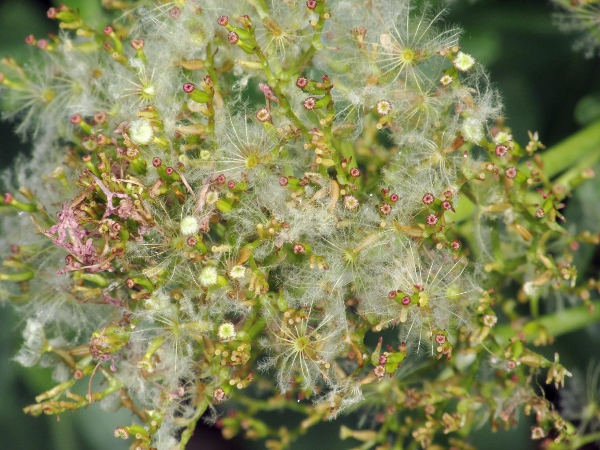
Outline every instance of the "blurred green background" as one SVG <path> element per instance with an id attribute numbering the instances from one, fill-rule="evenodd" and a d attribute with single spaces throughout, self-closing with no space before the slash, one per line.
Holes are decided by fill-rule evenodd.
<path id="1" fill-rule="evenodd" d="M 545 0 L 455 0 L 450 2 L 438 0 L 437 4 L 447 6 L 449 10 L 446 20 L 463 28 L 462 49 L 473 55 L 488 68 L 492 82 L 504 98 L 506 120 L 518 142 L 527 143 L 527 130 L 539 130 L 542 141 L 548 146 L 559 142 L 587 124 L 600 119 L 600 59 L 585 59 L 582 54 L 571 51 L 574 37 L 562 34 L 552 22 L 553 7 Z M 33 402 L 36 395 L 52 387 L 49 369 L 24 369 L 11 360 L 19 345 L 21 328 L 25 325 L 7 305 L 0 306 L 0 442 L 0 448 L 19 450 L 40 449 L 50 450 L 105 449 L 127 449 L 127 443 L 112 437 L 112 431 L 116 426 L 129 423 L 128 413 L 108 414 L 95 406 L 83 411 L 62 414 L 58 420 L 54 417 L 31 418 L 22 413 L 22 408 Z M 45 12 L 49 6 L 58 6 L 59 2 L 24 0 L 0 0 L 0 56 L 11 55 L 24 62 L 35 53 L 22 42 L 27 35 L 32 34 L 39 38 L 56 31 L 56 24 L 46 18 Z M 549 358 L 556 349 L 561 353 L 561 361 L 569 368 L 579 368 L 583 373 L 594 354 L 589 353 L 600 344 L 600 329 L 598 325 L 560 338 L 548 352 Z M 569 203 L 567 213 L 570 228 L 600 231 L 600 181 L 589 181 Z M 480 449 L 522 449 L 537 448 L 529 440 L 529 424 L 524 419 L 518 429 L 493 435 L 485 428 L 472 436 L 471 443 Z M 360 444 L 356 441 L 338 441 L 336 436 L 343 420 L 352 428 L 357 420 L 352 416 L 317 427 L 293 447 L 299 449 L 349 449 Z M 262 444 L 245 442 L 241 439 L 228 443 L 220 442 L 218 430 L 201 427 L 189 449 L 263 448 Z M 0 167 L 7 167 L 18 152 L 28 152 L 28 144 L 20 141 L 12 132 L 12 124 L 4 122 L 0 124 Z M 72 0 L 63 3 L 80 9 L 83 16 L 101 28 L 107 23 L 98 0 Z M 584 251 L 579 254 L 579 274 L 597 274 L 599 255 Z M 557 394 L 549 389 L 547 396 L 554 400 Z M 274 416 L 273 420 L 284 420 L 283 415 Z"/>

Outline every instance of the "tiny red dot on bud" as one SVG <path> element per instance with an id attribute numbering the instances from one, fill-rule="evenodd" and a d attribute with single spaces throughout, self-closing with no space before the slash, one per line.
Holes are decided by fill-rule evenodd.
<path id="1" fill-rule="evenodd" d="M 134 39 L 136 38 L 132 39 L 131 44 L 132 48 L 133 48 L 138 51 L 143 49 L 144 47 L 144 40 L 142 39 Z"/>
<path id="2" fill-rule="evenodd" d="M 301 253 L 299 254 L 304 254 L 306 250 L 303 244 L 299 243 L 295 243 L 297 244 L 294 244 L 293 249 L 294 253 L 296 254 Z"/>
<path id="3" fill-rule="evenodd" d="M 71 116 L 70 121 L 72 124 L 76 125 L 81 123 L 82 121 L 82 116 L 79 114 L 75 114 Z"/>
<path id="4" fill-rule="evenodd" d="M 239 36 L 235 31 L 231 31 L 228 35 L 228 42 L 231 44 L 236 44 L 239 40 Z"/>
<path id="5" fill-rule="evenodd" d="M 424 204 L 429 205 L 434 202 L 435 197 L 430 193 L 426 193 L 422 198 L 422 200 Z"/>
<path id="6" fill-rule="evenodd" d="M 355 178 L 356 178 L 360 176 L 360 170 L 358 168 L 354 167 L 350 170 L 350 175 Z"/>
<path id="7" fill-rule="evenodd" d="M 36 39 L 35 39 L 34 35 L 30 34 L 25 39 L 25 43 L 30 44 L 34 44 L 36 43 Z"/>
<path id="8" fill-rule="evenodd" d="M 104 29 L 104 33 L 107 35 L 111 35 L 109 34 L 113 33 L 113 29 L 112 26 L 106 26 Z"/>
<path id="9" fill-rule="evenodd" d="M 180 17 L 181 11 L 178 7 L 174 7 L 169 10 L 169 15 L 174 19 L 176 19 Z"/>
<path id="10" fill-rule="evenodd" d="M 224 184 L 226 180 L 226 179 L 225 175 L 222 174 L 218 176 L 216 180 L 218 184 Z"/>
<path id="11" fill-rule="evenodd" d="M 11 193 L 5 193 L 3 197 L 3 200 L 5 204 L 11 204 L 14 198 Z"/>
<path id="12" fill-rule="evenodd" d="M 404 298 L 403 296 L 401 303 L 403 304 L 401 305 L 408 306 L 411 302 L 411 301 L 410 297 L 406 296 Z"/>
<path id="13" fill-rule="evenodd" d="M 314 10 L 316 8 L 317 4 L 317 0 L 307 0 L 306 5 L 308 9 Z"/>
<path id="14" fill-rule="evenodd" d="M 513 166 L 506 168 L 505 173 L 506 177 L 510 179 L 514 179 L 516 177 L 517 173 L 517 169 Z"/>
<path id="15" fill-rule="evenodd" d="M 431 226 L 435 225 L 438 221 L 438 217 L 434 214 L 432 213 L 427 216 L 427 224 Z"/>
<path id="16" fill-rule="evenodd" d="M 257 111 L 256 116 L 259 121 L 264 123 L 265 122 L 269 121 L 271 119 L 271 115 L 267 108 L 263 107 Z"/>
<path id="17" fill-rule="evenodd" d="M 308 82 L 307 78 L 303 77 L 299 77 L 296 81 L 296 85 L 300 88 L 302 89 L 306 87 L 308 83 Z"/>
<path id="18" fill-rule="evenodd" d="M 174 169 L 170 166 L 165 169 L 165 173 L 170 176 L 171 175 L 174 173 Z"/>
<path id="19" fill-rule="evenodd" d="M 188 93 L 188 94 L 194 91 L 195 87 L 196 86 L 192 83 L 185 83 L 183 86 L 183 88 L 184 92 Z"/>
<path id="20" fill-rule="evenodd" d="M 504 156 L 507 152 L 508 150 L 507 146 L 503 145 L 504 144 L 500 144 L 495 147 L 495 154 L 500 157 Z"/>
<path id="21" fill-rule="evenodd" d="M 47 13 L 47 17 L 50 19 L 55 19 L 56 17 L 57 12 L 56 8 L 52 7 L 48 9 Z"/>
<path id="22" fill-rule="evenodd" d="M 162 164 L 162 160 L 158 157 L 154 157 L 152 161 L 152 165 L 157 168 L 161 166 Z"/>
<path id="23" fill-rule="evenodd" d="M 392 209 L 391 205 L 390 205 L 387 203 L 383 203 L 379 208 L 381 214 L 386 215 L 390 214 L 390 213 Z"/>
<path id="24" fill-rule="evenodd" d="M 283 176 L 282 175 L 279 179 L 279 182 L 280 186 L 285 186 L 287 185 L 289 181 L 287 177 Z"/>
<path id="25" fill-rule="evenodd" d="M 397 296 L 397 291 L 393 290 L 388 293 L 388 298 L 393 299 Z"/>
<path id="26" fill-rule="evenodd" d="M 390 200 L 393 202 L 397 202 L 399 200 L 399 196 L 396 194 L 391 194 L 390 196 Z"/>
<path id="27" fill-rule="evenodd" d="M 221 16 L 217 19 L 217 23 L 221 26 L 227 26 L 229 23 L 228 17 L 226 16 Z"/>
<path id="28" fill-rule="evenodd" d="M 94 121 L 96 124 L 100 124 L 105 122 L 106 120 L 106 113 L 104 112 L 100 112 L 94 115 Z"/>
<path id="29" fill-rule="evenodd" d="M 314 109 L 314 108 L 316 104 L 316 99 L 313 97 L 308 97 L 308 98 L 304 100 L 303 105 L 305 109 L 310 110 Z"/>
<path id="30" fill-rule="evenodd" d="M 235 181 L 231 180 L 227 183 L 228 188 L 230 188 L 230 189 L 234 188 L 236 184 Z"/>

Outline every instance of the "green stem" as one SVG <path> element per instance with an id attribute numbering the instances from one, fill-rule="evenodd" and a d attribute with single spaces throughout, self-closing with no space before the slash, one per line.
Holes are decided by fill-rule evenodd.
<path id="1" fill-rule="evenodd" d="M 207 409 L 209 405 L 207 401 L 203 400 L 196 408 L 194 415 L 189 419 L 186 429 L 182 432 L 180 440 L 179 447 L 182 450 L 184 450 L 188 442 L 193 435 L 197 422 Z"/>
<path id="2" fill-rule="evenodd" d="M 546 151 L 539 154 L 542 160 L 545 174 L 550 178 L 560 173 L 574 165 L 590 159 L 597 158 L 600 151 L 600 121 L 597 121 L 557 144 Z M 525 169 L 524 163 L 518 169 Z"/>
<path id="3" fill-rule="evenodd" d="M 577 175 L 585 168 L 593 166 L 600 158 L 600 121 L 597 121 L 547 150 L 539 155 L 543 164 L 544 171 L 544 175 L 551 178 L 575 166 Z M 474 205 L 472 199 L 467 198 L 463 195 L 456 206 L 456 212 L 452 218 L 458 223 L 462 222 L 472 217 L 474 210 Z M 570 171 L 557 181 L 562 181 L 568 188 L 568 182 L 574 175 Z M 522 171 L 526 169 L 526 165 L 523 163 L 519 165 L 519 170 Z"/>
<path id="4" fill-rule="evenodd" d="M 536 321 L 539 325 L 547 330 L 549 334 L 556 337 L 562 335 L 581 329 L 600 321 L 600 301 L 592 302 L 594 309 L 591 313 L 588 308 L 583 305 L 541 317 Z M 517 331 L 509 325 L 495 327 L 494 335 L 501 345 L 505 345 L 511 337 L 515 336 Z M 535 334 L 526 335 L 526 342 L 530 343 L 536 338 Z"/>

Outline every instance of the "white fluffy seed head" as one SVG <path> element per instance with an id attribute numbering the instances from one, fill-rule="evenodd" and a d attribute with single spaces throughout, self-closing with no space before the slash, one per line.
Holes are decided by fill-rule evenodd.
<path id="1" fill-rule="evenodd" d="M 186 216 L 181 220 L 180 225 L 180 229 L 183 236 L 189 236 L 193 235 L 197 233 L 199 228 L 199 223 L 197 219 L 193 216 Z"/>
<path id="2" fill-rule="evenodd" d="M 129 126 L 128 133 L 130 138 L 135 144 L 140 145 L 147 145 L 153 140 L 154 136 L 154 132 L 152 126 L 148 120 L 143 118 L 133 121 Z"/>
<path id="3" fill-rule="evenodd" d="M 236 337 L 236 333 L 234 325 L 230 322 L 225 322 L 220 325 L 218 329 L 218 333 L 219 339 L 224 340 L 230 340 Z"/>
<path id="4" fill-rule="evenodd" d="M 199 281 L 202 286 L 209 287 L 217 284 L 217 280 L 218 274 L 216 268 L 208 266 L 203 269 L 200 274 Z"/>
<path id="5" fill-rule="evenodd" d="M 241 266 L 242 265 L 238 265 L 233 267 L 230 271 L 230 277 L 236 279 L 243 278 L 245 275 L 245 271 L 246 271 L 245 267 Z"/>
<path id="6" fill-rule="evenodd" d="M 470 55 L 462 52 L 458 52 L 457 56 L 453 61 L 453 65 L 459 70 L 465 72 L 469 70 L 474 65 L 475 59 Z"/>

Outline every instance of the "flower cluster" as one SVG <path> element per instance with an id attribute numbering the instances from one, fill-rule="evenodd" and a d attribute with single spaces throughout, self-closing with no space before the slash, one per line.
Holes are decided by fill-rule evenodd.
<path id="1" fill-rule="evenodd" d="M 1 60 L 1 96 L 34 149 L 6 179 L 2 208 L 3 294 L 28 319 L 18 361 L 30 367 L 49 354 L 55 357 L 57 387 L 39 396 L 25 412 L 57 414 L 113 397 L 136 415 L 136 423 L 115 429 L 115 437 L 133 440 L 132 449 L 184 449 L 200 417 L 214 417 L 227 438 L 243 431 L 248 438 L 269 439 L 270 448 L 283 448 L 313 425 L 350 407 L 376 410 L 375 431 L 342 429 L 342 436 L 365 441 L 365 448 L 411 441 L 428 448 L 440 437 L 488 417 L 494 427 L 512 423 L 519 408 L 536 411 L 535 437 L 554 436 L 559 443 L 573 431 L 531 383 L 532 374 L 545 370 L 548 383 L 562 384 L 569 371 L 529 349 L 528 342 L 552 339 L 534 310 L 531 317 L 515 318 L 510 307 L 514 293 L 535 306 L 548 292 L 580 298 L 591 311 L 590 283 L 578 283 L 571 256 L 574 242 L 597 239 L 590 235 L 570 236 L 559 223 L 564 197 L 590 174 L 585 172 L 555 182 L 537 152 L 545 148 L 535 133 L 522 148 L 501 121 L 501 103 L 482 66 L 459 46 L 460 29 L 442 27 L 442 14 L 409 1 L 191 0 L 175 2 L 106 2 L 119 18 L 101 30 L 93 29 L 68 7 L 50 8 L 47 16 L 60 22 L 61 33 L 48 39 L 26 38 L 40 56 L 37 65 L 23 66 L 11 59 Z M 278 406 L 308 415 L 293 433 L 278 433 L 255 415 Z M 86 396 L 71 392 L 75 383 L 88 387 Z M 219 418 L 225 401 L 235 412 Z M 496 323 L 514 319 L 515 330 Z"/>

